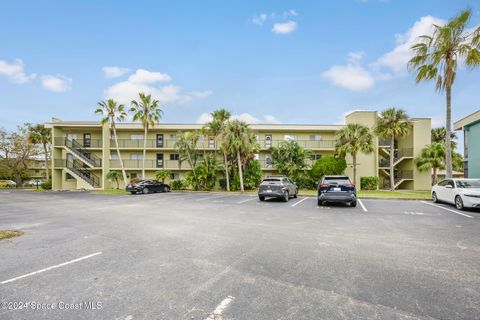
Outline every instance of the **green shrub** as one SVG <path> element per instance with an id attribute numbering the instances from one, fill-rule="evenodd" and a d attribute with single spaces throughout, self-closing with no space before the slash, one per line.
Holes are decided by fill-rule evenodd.
<path id="1" fill-rule="evenodd" d="M 378 177 L 370 176 L 366 177 L 361 177 L 360 180 L 361 190 L 376 190 L 378 189 L 379 179 Z"/>
<path id="2" fill-rule="evenodd" d="M 51 190 L 52 188 L 52 182 L 49 178 L 49 180 L 45 181 L 40 185 L 42 189 L 47 190 Z"/>
<path id="3" fill-rule="evenodd" d="M 172 190 L 185 190 L 186 188 L 186 183 L 182 180 L 172 180 L 170 186 Z"/>
<path id="4" fill-rule="evenodd" d="M 310 172 L 310 177 L 316 184 L 320 181 L 323 176 L 328 175 L 339 175 L 343 174 L 347 166 L 345 158 L 329 156 L 325 156 L 315 161 Z"/>

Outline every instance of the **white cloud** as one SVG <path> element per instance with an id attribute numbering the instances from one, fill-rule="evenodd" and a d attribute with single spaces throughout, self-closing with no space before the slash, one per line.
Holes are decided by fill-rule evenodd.
<path id="1" fill-rule="evenodd" d="M 131 101 L 138 98 L 138 94 L 141 93 L 151 94 L 153 98 L 159 100 L 160 104 L 165 104 L 182 103 L 190 101 L 194 99 L 205 98 L 212 94 L 212 91 L 208 90 L 204 91 L 196 91 L 186 94 L 182 94 L 180 86 L 170 85 L 159 86 L 158 83 L 163 82 L 170 81 L 171 79 L 169 75 L 158 72 L 153 72 L 139 68 L 134 74 L 130 75 L 128 79 L 117 83 L 109 87 L 105 91 L 105 97 L 108 99 L 113 99 L 123 104 L 130 104 Z"/>
<path id="2" fill-rule="evenodd" d="M 414 25 L 405 33 L 395 35 L 396 47 L 392 50 L 381 56 L 372 66 L 375 69 L 387 68 L 387 69 L 395 74 L 401 74 L 406 72 L 408 62 L 412 56 L 411 50 L 410 49 L 413 44 L 417 42 L 419 36 L 427 34 L 432 34 L 434 30 L 433 24 L 442 25 L 447 21 L 431 16 L 424 16 L 414 23 Z"/>
<path id="3" fill-rule="evenodd" d="M 287 13 L 287 15 L 294 16 L 298 16 L 298 15 L 297 11 L 292 9 L 293 10 L 289 10 Z"/>
<path id="4" fill-rule="evenodd" d="M 277 34 L 288 34 L 296 30 L 297 26 L 297 24 L 295 21 L 289 20 L 289 21 L 282 23 L 276 23 L 273 25 L 272 32 L 276 33 Z"/>
<path id="5" fill-rule="evenodd" d="M 245 122 L 249 124 L 257 124 L 262 123 L 273 124 L 277 124 L 281 123 L 281 122 L 271 115 L 263 115 L 263 119 L 260 119 L 248 113 L 240 113 L 242 114 L 232 115 L 232 119 L 237 119 Z M 197 120 L 197 123 L 202 124 L 209 122 L 213 119 L 210 113 L 202 113 Z"/>
<path id="6" fill-rule="evenodd" d="M 24 62 L 20 59 L 16 59 L 11 63 L 5 62 L 7 61 L 0 60 L 0 75 L 4 75 L 12 82 L 18 84 L 23 84 L 28 82 L 36 78 L 36 74 L 33 73 L 29 75 L 26 74 L 24 68 Z"/>
<path id="7" fill-rule="evenodd" d="M 347 56 L 347 60 L 351 63 L 356 64 L 360 62 L 363 58 L 364 56 L 364 52 L 362 51 L 357 51 L 355 52 L 350 52 Z"/>
<path id="8" fill-rule="evenodd" d="M 252 18 L 252 22 L 257 25 L 262 26 L 267 19 L 268 17 L 269 16 L 265 13 L 261 13 L 263 14 L 256 15 Z"/>
<path id="9" fill-rule="evenodd" d="M 72 88 L 71 87 L 72 79 L 67 77 L 60 74 L 56 74 L 58 75 L 48 75 L 42 76 L 41 82 L 43 87 L 46 89 L 50 91 L 57 92 L 63 92 L 68 90 Z"/>
<path id="10" fill-rule="evenodd" d="M 331 82 L 335 85 L 354 91 L 362 91 L 366 90 L 370 88 L 374 85 L 374 79 L 370 73 L 362 67 L 350 64 L 346 66 L 333 66 L 322 74 L 323 77 Z"/>
<path id="11" fill-rule="evenodd" d="M 159 72 L 152 72 L 142 69 L 137 69 L 137 71 L 129 77 L 128 81 L 135 83 L 144 84 L 149 84 L 163 81 L 167 82 L 171 80 L 171 78 L 168 74 L 164 74 Z"/>
<path id="12" fill-rule="evenodd" d="M 102 70 L 106 78 L 113 78 L 120 77 L 129 72 L 130 71 L 128 68 L 124 68 L 115 66 L 106 66 L 102 68 Z"/>

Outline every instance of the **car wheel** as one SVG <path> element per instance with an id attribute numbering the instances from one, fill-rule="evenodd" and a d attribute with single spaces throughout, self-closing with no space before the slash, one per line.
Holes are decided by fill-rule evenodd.
<path id="1" fill-rule="evenodd" d="M 149 193 L 149 189 L 148 188 L 144 188 L 143 190 L 143 194 L 148 194 Z"/>
<path id="2" fill-rule="evenodd" d="M 263 196 L 259 196 L 259 200 L 261 201 L 264 201 L 265 199 L 265 197 Z"/>
<path id="3" fill-rule="evenodd" d="M 164 186 L 163 191 L 164 192 L 169 192 L 170 190 L 171 189 L 167 186 Z"/>
<path id="4" fill-rule="evenodd" d="M 437 203 L 438 202 L 438 198 L 437 197 L 436 192 L 432 192 L 432 202 Z"/>
<path id="5" fill-rule="evenodd" d="M 134 195 L 138 192 L 135 191 L 131 191 L 131 194 Z"/>
<path id="6" fill-rule="evenodd" d="M 324 204 L 324 202 L 320 200 L 317 200 L 317 205 L 319 206 L 323 206 Z"/>
<path id="7" fill-rule="evenodd" d="M 289 196 L 290 198 L 289 193 L 290 192 L 286 191 L 284 193 L 284 199 L 283 197 L 284 202 L 288 202 L 289 200 Z"/>
<path id="8" fill-rule="evenodd" d="M 350 203 L 351 208 L 352 207 L 356 207 L 357 203 L 358 202 L 354 201 Z"/>
<path id="9" fill-rule="evenodd" d="M 458 210 L 463 210 L 464 208 L 463 200 L 462 200 L 461 196 L 457 195 L 455 199 L 455 205 Z"/>

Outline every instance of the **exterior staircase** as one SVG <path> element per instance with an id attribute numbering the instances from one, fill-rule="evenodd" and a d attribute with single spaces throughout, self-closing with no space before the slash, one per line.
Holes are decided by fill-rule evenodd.
<path id="1" fill-rule="evenodd" d="M 66 160 L 65 167 L 69 172 L 71 174 L 77 178 L 78 179 L 79 178 L 83 180 L 88 183 L 88 184 L 94 188 L 99 188 L 100 186 L 100 178 L 85 168 L 83 163 L 79 161 L 74 159 L 75 160 Z"/>
<path id="2" fill-rule="evenodd" d="M 66 136 L 64 144 L 68 151 L 74 155 L 80 160 L 84 163 L 91 168 L 97 168 L 102 167 L 102 159 L 94 154 L 90 152 L 74 139 L 70 140 Z"/>

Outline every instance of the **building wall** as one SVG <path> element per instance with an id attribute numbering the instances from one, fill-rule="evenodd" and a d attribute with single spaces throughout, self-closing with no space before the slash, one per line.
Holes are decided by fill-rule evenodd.
<path id="1" fill-rule="evenodd" d="M 480 122 L 477 122 L 469 125 L 464 128 L 467 141 L 468 154 L 466 156 L 468 161 L 467 166 L 468 164 L 468 178 L 480 178 Z"/>

